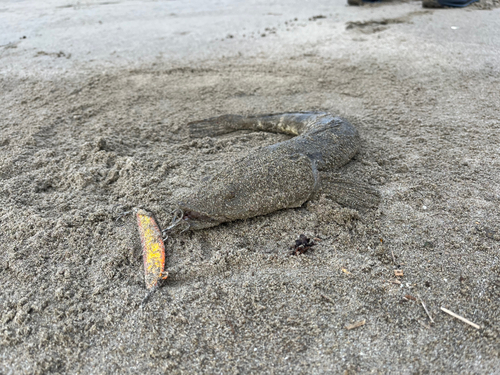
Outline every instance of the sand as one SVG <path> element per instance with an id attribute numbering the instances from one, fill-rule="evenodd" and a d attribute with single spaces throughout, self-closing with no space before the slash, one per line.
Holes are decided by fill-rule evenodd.
<path id="1" fill-rule="evenodd" d="M 327 373 L 500 373 L 500 113 L 500 9 L 488 2 L 465 9 L 424 10 L 417 1 L 348 8 L 342 0 L 262 2 L 242 3 L 228 0 L 208 5 L 204 2 L 13 2 L 0 5 L 0 285 L 0 374 Z M 162 226 L 168 225 L 177 201 L 221 167 L 259 147 L 287 139 L 285 135 L 241 132 L 217 138 L 189 139 L 186 122 L 229 113 L 250 114 L 321 109 L 346 117 L 359 129 L 363 139 L 361 152 L 341 171 L 347 177 L 368 183 L 382 193 L 380 208 L 360 211 L 338 205 L 325 195 L 300 207 L 200 231 L 173 234 L 166 244 L 169 279 L 141 309 L 145 291 L 139 236 L 133 215 L 117 218 L 135 206 L 153 210 Z M 302 233 L 317 243 L 303 255 L 290 256 L 290 247 Z M 478 330 L 442 312 L 442 306 L 481 326 Z M 420 301 L 424 301 L 434 323 L 430 321 Z"/>

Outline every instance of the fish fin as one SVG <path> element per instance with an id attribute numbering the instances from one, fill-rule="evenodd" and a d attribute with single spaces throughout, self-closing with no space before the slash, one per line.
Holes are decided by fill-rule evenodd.
<path id="1" fill-rule="evenodd" d="M 381 197 L 379 192 L 371 186 L 365 183 L 359 181 L 346 178 L 339 174 L 335 174 L 321 174 L 321 187 L 319 192 L 323 194 L 342 205 L 357 209 L 368 208 L 375 208 L 379 205 Z"/>
<path id="2" fill-rule="evenodd" d="M 190 137 L 195 138 L 214 137 L 230 133 L 239 130 L 246 128 L 242 125 L 242 116 L 234 115 L 224 115 L 222 116 L 205 119 L 200 121 L 191 122 L 187 124 L 189 129 Z"/>

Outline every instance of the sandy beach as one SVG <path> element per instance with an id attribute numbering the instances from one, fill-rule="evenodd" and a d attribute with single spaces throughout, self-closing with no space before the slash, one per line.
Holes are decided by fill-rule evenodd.
<path id="1" fill-rule="evenodd" d="M 343 0 L 279 1 L 88 1 L 53 0 L 0 2 L 0 363 L 0 374 L 369 374 L 500 374 L 500 10 L 498 1 L 486 0 L 464 9 L 423 9 L 420 2 L 399 2 L 350 7 Z M 340 171 L 345 177 L 368 184 L 381 193 L 379 208 L 359 210 L 339 205 L 327 193 L 299 207 L 207 229 L 173 234 L 166 243 L 168 279 L 141 308 L 146 291 L 140 241 L 134 215 L 119 216 L 139 206 L 154 212 L 162 228 L 169 224 L 178 201 L 220 168 L 262 146 L 289 139 L 287 135 L 242 131 L 218 137 L 190 138 L 186 123 L 224 114 L 251 114 L 322 110 L 348 119 L 362 134 L 361 151 Z M 292 256 L 290 248 L 302 233 L 317 243 L 303 255 Z M 442 306 L 480 327 L 472 326 L 442 311 Z"/>

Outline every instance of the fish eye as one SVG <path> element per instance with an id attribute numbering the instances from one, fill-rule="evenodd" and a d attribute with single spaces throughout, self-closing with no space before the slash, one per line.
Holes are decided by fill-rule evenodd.
<path id="1" fill-rule="evenodd" d="M 229 200 L 235 198 L 236 194 L 236 189 L 232 186 L 230 186 L 227 191 L 225 198 Z"/>

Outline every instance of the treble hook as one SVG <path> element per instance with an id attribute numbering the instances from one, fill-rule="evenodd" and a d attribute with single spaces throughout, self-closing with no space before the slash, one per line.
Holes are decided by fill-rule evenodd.
<path id="1" fill-rule="evenodd" d="M 183 221 L 184 213 L 182 209 L 178 208 L 171 212 L 174 215 L 171 222 L 171 225 L 166 228 L 162 230 L 162 234 L 164 237 L 163 239 L 165 242 L 168 237 L 168 232 L 172 229 L 177 226 Z"/>

